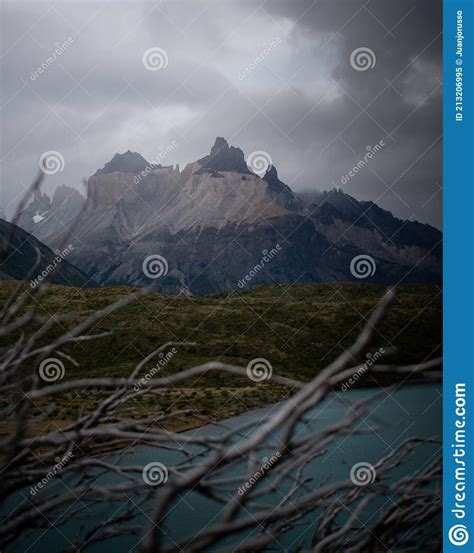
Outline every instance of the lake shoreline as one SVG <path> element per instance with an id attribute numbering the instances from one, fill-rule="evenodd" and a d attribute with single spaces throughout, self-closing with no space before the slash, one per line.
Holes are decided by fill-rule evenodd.
<path id="1" fill-rule="evenodd" d="M 218 428 L 222 425 L 238 417 L 248 416 L 252 413 L 258 414 L 262 411 L 268 411 L 290 399 L 282 397 L 279 399 L 279 394 L 275 394 L 274 400 L 258 402 L 253 406 L 239 410 L 229 408 L 227 412 L 224 411 L 223 416 L 217 419 L 204 419 L 204 415 L 193 416 L 186 420 L 183 418 L 178 417 L 176 422 L 167 421 L 166 426 L 161 426 L 159 430 L 179 434 L 186 433 L 194 431 L 198 431 L 203 428 L 212 427 Z M 73 419 L 54 419 L 31 424 L 26 434 L 32 437 L 37 436 L 44 435 L 50 431 L 54 431 L 59 430 L 73 423 Z M 348 390 L 344 391 L 340 389 L 334 389 L 329 393 L 334 393 L 345 394 L 356 391 L 362 392 L 372 390 L 379 390 L 382 386 L 378 387 L 374 384 L 373 385 L 355 386 Z M 400 385 L 397 389 L 409 386 L 410 387 L 418 386 L 422 387 L 433 384 L 413 381 L 409 381 Z M 2 428 L 1 436 L 7 435 L 13 430 L 7 425 Z M 383 386 L 386 389 L 392 386 L 396 386 L 397 382 Z"/>

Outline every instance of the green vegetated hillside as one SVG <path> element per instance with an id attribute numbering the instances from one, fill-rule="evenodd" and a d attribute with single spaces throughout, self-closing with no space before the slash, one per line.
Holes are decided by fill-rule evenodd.
<path id="1" fill-rule="evenodd" d="M 93 341 L 68 345 L 63 349 L 79 363 L 79 368 L 65 361 L 66 378 L 87 377 L 128 376 L 133 367 L 154 349 L 169 341 L 191 341 L 199 344 L 195 350 L 180 349 L 156 374 L 162 377 L 210 360 L 218 360 L 244 366 L 253 358 L 265 358 L 271 363 L 274 373 L 296 379 L 308 381 L 352 343 L 385 290 L 382 286 L 358 283 L 330 283 L 326 284 L 265 286 L 240 294 L 226 294 L 203 297 L 175 297 L 150 294 L 100 320 L 89 332 L 94 333 L 113 331 L 113 335 Z M 398 287 L 396 301 L 377 331 L 377 339 L 371 351 L 383 347 L 388 353 L 380 359 L 381 363 L 415 363 L 441 355 L 442 328 L 441 307 L 441 289 L 434 285 L 411 284 Z M 180 383 L 176 389 L 165 390 L 161 395 L 139 399 L 139 409 L 160 413 L 175 408 L 193 408 L 206 417 L 221 418 L 283 397 L 289 390 L 266 383 L 257 384 L 246 378 L 212 372 L 196 379 Z M 132 289 L 124 287 L 85 290 L 52 285 L 47 294 L 39 299 L 39 312 L 46 316 L 71 314 L 75 319 L 58 323 L 47 337 L 57 336 L 80 319 L 130 293 Z M 58 406 L 60 419 L 72 418 L 84 398 L 70 393 L 67 402 Z M 0 296 L 2 301 L 15 284 L 10 282 L 0 284 Z M 368 374 L 358 381 L 358 385 L 376 385 Z M 377 383 L 389 383 L 394 378 L 377 376 Z M 174 425 L 179 428 L 191 426 L 195 421 L 190 420 Z M 155 360 L 144 369 L 143 374 L 157 364 Z"/>

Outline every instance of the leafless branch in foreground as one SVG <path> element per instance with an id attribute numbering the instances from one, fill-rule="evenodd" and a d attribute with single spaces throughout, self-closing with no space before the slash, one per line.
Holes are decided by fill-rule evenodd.
<path id="1" fill-rule="evenodd" d="M 169 377 L 142 379 L 146 364 L 173 346 L 194 347 L 192 343 L 169 343 L 158 348 L 137 364 L 127 378 L 92 378 L 45 382 L 38 374 L 38 366 L 51 355 L 74 361 L 63 349 L 66 344 L 105 336 L 87 334 L 97 321 L 149 291 L 140 291 L 92 315 L 46 345 L 38 344 L 55 321 L 42 319 L 37 312 L 36 294 L 41 295 L 46 282 L 35 289 L 17 293 L 0 313 L 0 334 L 7 345 L 0 350 L 0 389 L 2 393 L 0 451 L 3 481 L 0 497 L 3 501 L 24 497 L 13 511 L 3 515 L 0 538 L 5 547 L 12 547 L 21 534 L 48 526 L 45 520 L 55 520 L 61 510 L 84 522 L 86 528 L 75 544 L 78 551 L 86 551 L 93 543 L 135 534 L 141 552 L 268 551 L 281 537 L 301 527 L 306 538 L 294 541 L 293 551 L 334 552 L 411 551 L 421 544 L 435 551 L 439 536 L 432 522 L 440 514 L 439 480 L 442 472 L 438 456 L 414 473 L 396 471 L 410 458 L 415 448 L 434 441 L 414 437 L 406 440 L 372 466 L 373 472 L 362 486 L 349 477 L 335 482 L 318 481 L 307 476 L 306 469 L 351 432 L 375 432 L 373 427 L 358 428 L 358 423 L 369 413 L 372 397 L 353 404 L 344 417 L 325 426 L 309 425 L 309 413 L 327 399 L 329 394 L 355 373 L 354 359 L 361 360 L 372 344 L 376 328 L 389 308 L 395 291 L 388 290 L 353 345 L 308 383 L 272 375 L 271 382 L 288 387 L 293 394 L 258 423 L 222 428 L 218 434 L 180 433 L 163 430 L 162 421 L 192 414 L 191 408 L 160 415 L 146 414 L 136 408 L 140 399 L 212 370 L 245 376 L 247 369 L 215 361 L 178 372 Z M 168 517 L 181 497 L 192 492 L 210 498 L 220 506 L 219 514 L 204 528 L 187 536 L 184 520 L 183 531 L 170 542 L 165 534 Z M 60 428 L 31 433 L 49 414 L 37 406 L 52 405 L 69 392 L 85 390 L 97 397 L 97 404 Z M 368 373 L 416 374 L 418 381 L 440 381 L 440 358 L 414 366 L 369 366 Z M 154 473 L 135 461 L 135 450 L 140 444 L 155 452 L 169 451 L 181 460 Z M 102 505 L 110 505 L 110 517 L 99 522 L 89 515 Z M 146 510 L 148 517 L 138 518 Z"/>

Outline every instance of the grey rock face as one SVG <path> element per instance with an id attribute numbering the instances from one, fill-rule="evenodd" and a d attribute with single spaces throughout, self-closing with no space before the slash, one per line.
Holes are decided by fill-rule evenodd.
<path id="1" fill-rule="evenodd" d="M 61 238 L 73 224 L 84 205 L 85 199 L 83 195 L 76 189 L 65 185 L 61 185 L 56 189 L 52 199 L 47 194 L 39 193 L 35 194 L 32 201 L 25 209 L 22 213 L 18 221 L 19 226 L 40 240 L 54 247 L 60 242 Z"/>

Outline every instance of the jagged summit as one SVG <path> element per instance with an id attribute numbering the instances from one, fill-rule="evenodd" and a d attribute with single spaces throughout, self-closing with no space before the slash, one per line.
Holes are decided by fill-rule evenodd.
<path id="1" fill-rule="evenodd" d="M 55 190 L 51 202 L 51 208 L 53 209 L 59 205 L 66 202 L 80 202 L 85 200 L 84 196 L 75 188 L 64 184 L 60 184 Z"/>
<path id="2" fill-rule="evenodd" d="M 278 179 L 278 173 L 276 168 L 273 164 L 269 166 L 264 176 L 264 179 L 267 180 L 268 183 L 270 179 Z"/>
<path id="3" fill-rule="evenodd" d="M 128 173 L 139 173 L 144 170 L 150 165 L 139 153 L 128 150 L 128 151 L 122 154 L 116 153 L 112 159 L 101 169 L 97 170 L 95 174 L 104 174 L 117 172 Z"/>
<path id="4" fill-rule="evenodd" d="M 286 208 L 292 210 L 301 207 L 300 202 L 294 195 L 290 187 L 279 179 L 277 170 L 275 166 L 271 164 L 262 179 L 268 183 L 269 191 L 273 194 L 277 196 Z"/>
<path id="5" fill-rule="evenodd" d="M 290 188 L 279 179 L 277 170 L 274 165 L 270 165 L 262 179 L 269 183 L 270 189 L 274 189 L 275 191 L 279 191 L 283 188 L 290 190 Z"/>
<path id="6" fill-rule="evenodd" d="M 229 145 L 227 141 L 222 137 L 217 137 L 214 144 L 211 149 L 210 154 L 198 160 L 202 170 L 211 172 L 215 171 L 232 172 L 236 172 L 246 174 L 251 174 L 251 172 L 248 168 L 244 158 L 244 154 L 241 149 Z"/>

